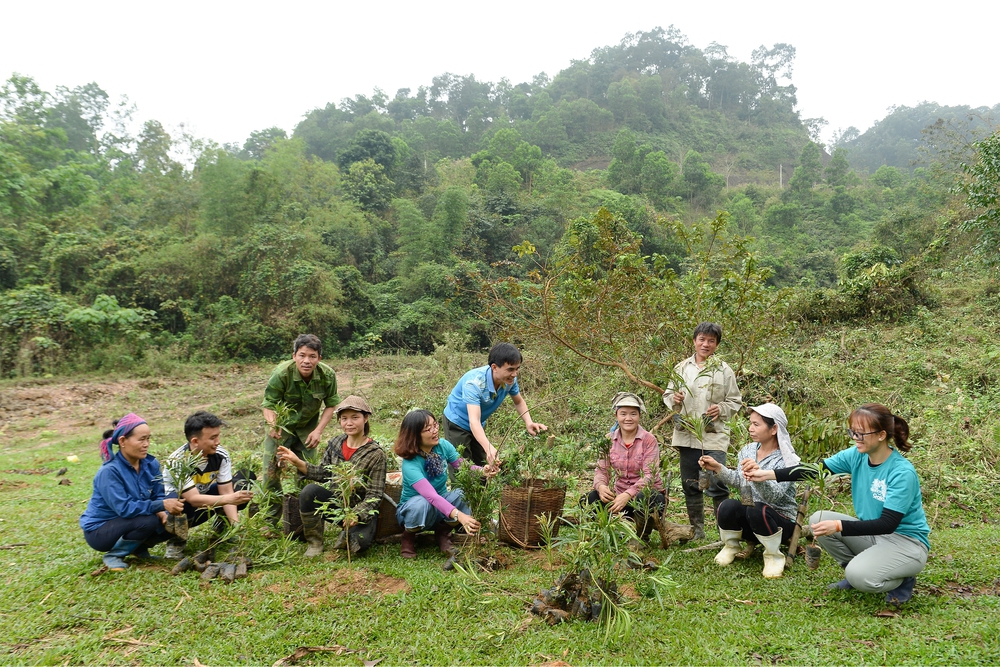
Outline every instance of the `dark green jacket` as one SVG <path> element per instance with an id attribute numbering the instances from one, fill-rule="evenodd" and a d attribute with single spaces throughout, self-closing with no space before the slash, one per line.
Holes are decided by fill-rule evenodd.
<path id="1" fill-rule="evenodd" d="M 282 401 L 288 404 L 294 412 L 293 422 L 287 427 L 304 442 L 309 433 L 317 427 L 320 414 L 324 407 L 335 407 L 339 402 L 335 372 L 331 367 L 321 362 L 315 367 L 308 383 L 303 380 L 293 360 L 288 360 L 279 364 L 273 371 L 266 387 L 262 408 L 274 409 L 275 404 Z"/>

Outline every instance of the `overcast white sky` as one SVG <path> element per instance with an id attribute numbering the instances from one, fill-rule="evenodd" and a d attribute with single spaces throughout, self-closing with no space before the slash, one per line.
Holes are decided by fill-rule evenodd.
<path id="1" fill-rule="evenodd" d="M 277 125 L 290 132 L 308 110 L 380 87 L 392 96 L 399 87 L 417 88 L 443 72 L 474 74 L 479 80 L 522 82 L 543 71 L 552 76 L 574 59 L 586 58 L 594 47 L 618 43 L 625 33 L 674 25 L 698 48 L 717 41 L 742 61 L 759 45 L 786 41 L 797 48 L 794 77 L 802 117 L 824 117 L 830 122 L 825 134 L 853 125 L 864 131 L 892 105 L 912 105 L 925 100 L 952 105 L 992 106 L 1000 102 L 995 30 L 1000 14 L 1000 1 L 975 0 L 958 5 L 846 0 L 839 3 L 621 0 L 597 3 L 542 1 L 330 2 L 295 0 L 274 3 L 175 0 L 171 2 L 0 0 L 0 78 L 15 72 L 32 76 L 47 90 L 95 81 L 113 97 L 125 94 L 138 106 L 140 119 L 156 118 L 169 128 L 184 123 L 200 137 L 241 144 L 251 131 Z"/>

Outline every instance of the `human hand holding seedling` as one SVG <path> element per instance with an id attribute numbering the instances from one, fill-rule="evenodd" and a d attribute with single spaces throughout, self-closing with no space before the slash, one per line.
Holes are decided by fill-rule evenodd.
<path id="1" fill-rule="evenodd" d="M 601 500 L 606 503 L 612 503 L 616 500 L 616 495 L 611 490 L 608 485 L 602 484 L 597 489 Z"/>
<path id="2" fill-rule="evenodd" d="M 818 537 L 833 534 L 840 531 L 839 521 L 835 520 L 826 520 L 810 525 L 814 536 Z"/>
<path id="3" fill-rule="evenodd" d="M 699 458 L 698 462 L 701 468 L 708 470 L 714 473 L 718 473 L 722 471 L 723 467 L 724 466 L 711 456 L 705 455 Z"/>
<path id="4" fill-rule="evenodd" d="M 253 493 L 248 490 L 240 490 L 228 495 L 229 504 L 239 505 L 250 501 L 253 497 Z"/>
<path id="5" fill-rule="evenodd" d="M 626 492 L 622 492 L 615 497 L 609 508 L 612 513 L 618 513 L 622 511 L 632 498 L 630 494 Z"/>
<path id="6" fill-rule="evenodd" d="M 279 462 L 287 462 L 294 466 L 298 470 L 304 474 L 307 470 L 307 464 L 288 448 L 284 446 L 278 446 L 276 452 Z"/>
<path id="7" fill-rule="evenodd" d="M 719 418 L 720 414 L 720 408 L 718 404 L 712 404 L 705 410 L 705 415 L 710 417 L 714 420 Z"/>
<path id="8" fill-rule="evenodd" d="M 163 500 L 164 510 L 176 516 L 183 513 L 184 501 L 176 498 L 167 498 Z"/>
<path id="9" fill-rule="evenodd" d="M 479 521 L 478 521 L 470 515 L 458 511 L 456 518 L 468 534 L 475 534 L 479 532 L 481 526 Z"/>
<path id="10" fill-rule="evenodd" d="M 684 401 L 686 397 L 684 390 L 676 390 L 673 395 L 673 403 L 676 408 L 679 408 Z"/>

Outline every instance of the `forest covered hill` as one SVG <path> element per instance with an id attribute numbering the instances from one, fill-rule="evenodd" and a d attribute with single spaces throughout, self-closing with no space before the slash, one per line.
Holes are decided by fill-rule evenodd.
<path id="1" fill-rule="evenodd" d="M 289 339 L 305 329 L 323 335 L 331 354 L 350 355 L 390 350 L 429 351 L 447 339 L 475 349 L 486 344 L 493 325 L 483 317 L 482 281 L 504 277 L 532 281 L 531 269 L 515 249 L 528 241 L 538 257 L 555 260 L 573 239 L 573 224 L 592 219 L 602 207 L 639 239 L 650 266 L 684 275 L 699 250 L 685 241 L 685 229 L 727 210 L 723 235 L 746 245 L 766 290 L 796 289 L 789 317 L 824 323 L 857 317 L 896 317 L 936 301 L 922 280 L 979 242 L 982 229 L 960 225 L 969 212 L 955 187 L 970 181 L 960 164 L 980 159 L 970 141 L 991 131 L 992 111 L 922 106 L 897 109 L 866 133 L 846 132 L 830 150 L 814 141 L 822 119 L 800 119 L 792 79 L 795 49 L 786 43 L 756 49 L 748 63 L 737 60 L 716 43 L 698 49 L 674 28 L 631 34 L 558 72 L 516 84 L 445 73 L 415 90 L 363 94 L 307 112 L 290 137 L 280 127 L 254 131 L 241 147 L 170 133 L 154 120 L 129 133 L 130 108 L 114 104 L 97 83 L 44 92 L 30 76 L 12 75 L 0 93 L 0 376 L 128 366 L 141 359 L 254 359 L 284 354 Z M 921 145 L 930 147 L 921 167 L 909 164 Z"/>

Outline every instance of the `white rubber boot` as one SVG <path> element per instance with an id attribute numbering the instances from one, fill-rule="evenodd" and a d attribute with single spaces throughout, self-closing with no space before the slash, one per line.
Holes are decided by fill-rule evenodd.
<path id="1" fill-rule="evenodd" d="M 785 564 L 785 558 L 780 551 L 782 535 L 782 531 L 769 536 L 754 534 L 764 547 L 764 553 L 763 557 L 764 561 L 763 576 L 766 578 L 781 578 Z"/>
<path id="2" fill-rule="evenodd" d="M 721 550 L 715 557 L 715 562 L 721 566 L 727 566 L 731 564 L 741 549 L 742 530 L 730 530 L 720 529 L 719 532 L 724 545 Z"/>

